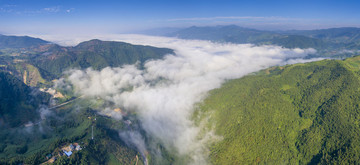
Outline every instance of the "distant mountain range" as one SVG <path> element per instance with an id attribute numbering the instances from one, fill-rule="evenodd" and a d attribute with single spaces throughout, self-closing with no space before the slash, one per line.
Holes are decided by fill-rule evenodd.
<path id="1" fill-rule="evenodd" d="M 37 38 L 35 38 L 27 36 L 10 36 L 0 35 L 0 49 L 5 48 L 25 48 L 34 47 L 42 45 L 49 44 L 50 42 Z"/>
<path id="2" fill-rule="evenodd" d="M 286 31 L 283 33 L 292 34 L 303 35 L 309 37 L 320 39 L 327 41 L 338 43 L 350 43 L 354 42 L 356 43 L 360 42 L 360 28 L 350 27 L 344 27 L 342 28 L 332 28 L 328 29 L 310 30 L 300 30 Z"/>
<path id="3" fill-rule="evenodd" d="M 259 45 L 278 45 L 287 48 L 313 48 L 317 50 L 319 55 L 333 57 L 348 57 L 357 54 L 360 49 L 360 28 L 338 28 L 315 30 L 308 30 L 282 31 L 278 32 L 274 31 L 268 31 L 245 28 L 234 25 L 227 26 L 216 26 L 198 27 L 194 26 L 166 34 L 165 36 L 182 38 L 183 39 L 191 39 L 208 40 L 218 42 L 224 42 L 241 44 L 248 43 Z"/>

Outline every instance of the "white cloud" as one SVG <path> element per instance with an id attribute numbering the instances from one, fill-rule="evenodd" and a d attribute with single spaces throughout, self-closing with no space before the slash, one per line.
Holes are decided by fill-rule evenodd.
<path id="1" fill-rule="evenodd" d="M 167 55 L 164 59 L 148 61 L 145 65 L 144 71 L 137 69 L 136 65 L 131 65 L 115 68 L 106 68 L 100 71 L 96 71 L 91 69 L 81 70 L 76 70 L 69 72 L 68 80 L 73 84 L 77 92 L 90 98 L 101 98 L 113 102 L 117 106 L 127 111 L 136 113 L 143 129 L 147 132 L 148 135 L 160 140 L 168 149 L 175 148 L 179 155 L 187 155 L 192 158 L 194 164 L 206 164 L 206 148 L 203 141 L 196 139 L 200 129 L 193 125 L 190 119 L 195 103 L 202 101 L 206 96 L 208 91 L 220 87 L 225 80 L 230 79 L 239 78 L 247 74 L 272 66 L 300 62 L 308 62 L 301 59 L 311 53 L 315 53 L 315 49 L 287 49 L 276 46 L 256 46 L 248 44 L 222 44 L 205 41 L 189 40 L 184 40 L 172 38 L 142 36 L 134 35 L 115 36 L 120 40 L 136 44 L 150 45 L 160 47 L 167 47 L 175 50 L 176 55 Z M 136 135 L 137 142 L 142 139 L 137 133 Z M 138 144 L 142 149 L 143 144 Z"/>
<path id="2" fill-rule="evenodd" d="M 18 6 L 14 5 L 6 4 L 8 5 L 4 5 L 0 6 L 0 13 L 10 13 L 14 11 L 14 9 Z"/>
<path id="3" fill-rule="evenodd" d="M 74 11 L 76 9 L 74 8 L 69 8 L 71 9 L 68 9 L 67 8 L 66 13 L 70 13 Z"/>
<path id="4" fill-rule="evenodd" d="M 52 13 L 56 13 L 61 11 L 60 8 L 60 6 L 54 6 L 56 7 L 51 7 L 43 8 L 44 13 L 45 12 Z"/>
<path id="5" fill-rule="evenodd" d="M 71 12 L 76 9 L 72 8 L 66 10 L 62 10 L 61 7 L 62 6 L 54 6 L 42 8 L 34 9 L 24 9 L 20 10 L 17 5 L 2 5 L 4 6 L 0 6 L 0 13 L 13 13 L 19 15 L 29 15 L 44 14 L 49 13 L 47 14 L 54 13 L 64 12 L 69 13 Z"/>

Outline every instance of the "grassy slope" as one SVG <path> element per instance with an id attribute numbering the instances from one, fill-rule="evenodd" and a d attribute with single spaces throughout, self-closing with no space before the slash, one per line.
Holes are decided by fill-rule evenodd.
<path id="1" fill-rule="evenodd" d="M 206 118 L 208 126 L 213 125 L 217 134 L 222 136 L 223 140 L 211 145 L 211 162 L 215 164 L 252 164 L 256 163 L 263 164 L 287 164 L 350 163 L 359 163 L 360 152 L 359 105 L 360 101 L 359 86 L 359 69 L 360 58 L 356 57 L 343 61 L 327 60 L 305 64 L 299 64 L 282 67 L 276 67 L 263 71 L 258 74 L 227 82 L 219 89 L 213 90 L 195 114 L 204 120 L 206 114 L 212 114 L 210 118 Z"/>
<path id="2" fill-rule="evenodd" d="M 30 64 L 24 63 L 16 63 L 14 65 L 18 74 L 19 79 L 21 79 L 26 85 L 31 86 L 38 86 L 38 84 L 50 84 L 45 80 L 43 79 L 38 69 L 34 66 Z"/>

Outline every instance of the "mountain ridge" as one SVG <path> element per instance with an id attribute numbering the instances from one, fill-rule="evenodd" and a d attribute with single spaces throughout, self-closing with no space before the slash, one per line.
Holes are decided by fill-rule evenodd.
<path id="1" fill-rule="evenodd" d="M 82 42 L 74 46 L 62 46 L 36 38 L 26 37 L 19 37 L 22 38 L 31 38 L 23 42 L 31 42 L 27 44 L 32 46 L 30 47 L 9 47 L 5 49 L 0 46 L 0 50 L 2 54 L 0 57 L 0 64 L 7 67 L 1 69 L 7 71 L 11 71 L 15 73 L 22 72 L 16 68 L 18 62 L 22 63 L 26 63 L 35 67 L 40 73 L 42 78 L 49 81 L 60 77 L 65 70 L 76 68 L 84 69 L 90 67 L 98 70 L 109 66 L 114 67 L 119 67 L 126 64 L 134 64 L 138 61 L 140 68 L 148 60 L 161 58 L 168 54 L 174 54 L 173 50 L 166 48 L 161 48 L 139 45 L 133 45 L 125 42 L 109 41 L 104 41 L 97 39 Z M 40 40 L 46 44 L 31 43 L 32 40 Z M 17 36 L 3 36 L 9 38 L 20 38 Z M 0 45 L 4 42 L 0 39 Z M 17 75 L 21 79 L 22 75 Z"/>
<path id="2" fill-rule="evenodd" d="M 94 39 L 89 41 L 85 41 L 73 47 L 59 47 L 54 50 L 56 51 L 47 51 L 39 52 L 37 55 L 30 59 L 30 63 L 34 65 L 43 70 L 45 70 L 52 74 L 54 78 L 59 77 L 62 73 L 64 71 L 71 68 L 86 68 L 91 67 L 98 70 L 108 66 L 115 67 L 119 67 L 125 64 L 134 64 L 139 61 L 142 66 L 147 60 L 154 59 L 159 59 L 168 54 L 174 54 L 173 50 L 165 48 L 158 48 L 149 46 L 135 45 L 123 42 L 107 41 L 103 41 L 96 39 Z M 45 54 L 45 56 L 41 56 Z"/>
<path id="3" fill-rule="evenodd" d="M 1 35 L 0 33 L 0 48 L 25 48 L 34 47 L 42 45 L 50 44 L 51 42 L 46 41 L 39 38 L 35 38 L 27 36 L 13 36 Z"/>

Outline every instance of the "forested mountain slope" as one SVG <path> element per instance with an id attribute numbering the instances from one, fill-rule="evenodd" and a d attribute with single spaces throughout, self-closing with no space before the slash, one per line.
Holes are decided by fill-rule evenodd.
<path id="1" fill-rule="evenodd" d="M 274 67 L 260 72 L 255 75 L 250 75 L 243 78 L 229 81 L 220 88 L 210 92 L 210 96 L 200 105 L 194 116 L 197 122 L 206 121 L 208 128 L 213 127 L 217 135 L 223 136 L 222 140 L 212 144 L 210 148 L 211 152 L 210 156 L 212 164 L 344 164 L 360 164 L 360 129 L 359 125 L 360 119 L 360 76 L 360 56 L 343 61 L 337 60 L 326 60 L 304 64 L 298 64 L 281 67 Z"/>
<path id="2" fill-rule="evenodd" d="M 35 121 L 40 117 L 37 111 L 41 104 L 47 104 L 49 100 L 49 96 L 39 91 L 36 91 L 36 89 L 32 89 L 28 86 L 12 75 L 8 73 L 0 71 L 0 126 L 8 126 L 13 127 L 22 125 L 30 121 Z"/>
<path id="3" fill-rule="evenodd" d="M 96 116 L 96 111 L 103 103 L 97 99 L 95 103 L 85 99 L 78 99 L 74 96 L 65 92 L 65 97 L 55 98 L 50 99 L 50 94 L 38 91 L 55 91 L 52 80 L 62 76 L 63 71 L 73 68 L 85 69 L 89 67 L 96 69 L 101 69 L 105 67 L 119 67 L 123 65 L 139 63 L 139 68 L 148 60 L 161 58 L 167 54 L 173 53 L 172 49 L 133 45 L 121 42 L 93 40 L 81 43 L 73 47 L 65 47 L 54 44 L 37 44 L 36 38 L 29 38 L 24 45 L 33 45 L 29 47 L 24 47 L 19 42 L 13 46 L 0 39 L 0 45 L 6 45 L 0 49 L 0 164 L 40 164 L 48 161 L 47 155 L 52 154 L 56 159 L 55 164 L 143 164 L 145 158 L 131 146 L 126 145 L 119 137 L 118 131 L 129 129 L 124 122 L 114 120 L 107 116 Z M 60 148 L 75 142 L 80 144 L 84 148 L 79 152 L 74 152 L 70 157 L 57 155 L 63 153 Z M 17 38 L 13 36 L 3 36 L 10 38 Z"/>
<path id="4" fill-rule="evenodd" d="M 77 68 L 84 69 L 90 67 L 94 69 L 101 69 L 107 67 L 118 67 L 127 64 L 134 64 L 139 61 L 141 66 L 145 61 L 152 59 L 159 59 L 168 54 L 173 53 L 172 49 L 161 48 L 157 48 L 149 46 L 132 45 L 127 43 L 121 42 L 106 41 L 94 40 L 83 42 L 78 45 L 74 47 L 60 47 L 57 45 L 52 45 L 48 47 L 43 49 L 39 54 L 31 59 L 31 63 L 41 69 L 39 70 L 43 75 L 50 75 L 50 79 L 54 78 L 61 76 L 62 72 L 68 69 L 73 68 Z M 45 76 L 48 80 L 49 78 Z"/>
<path id="5" fill-rule="evenodd" d="M 32 86 L 37 86 L 40 84 L 46 84 L 45 80 L 50 81 L 61 77 L 63 72 L 70 69 L 85 69 L 90 67 L 94 69 L 102 69 L 106 67 L 119 67 L 128 64 L 134 64 L 139 61 L 139 68 L 148 60 L 153 59 L 159 59 L 168 54 L 174 54 L 173 50 L 165 48 L 158 48 L 149 46 L 133 45 L 128 43 L 111 41 L 103 41 L 95 39 L 83 42 L 75 46 L 68 46 L 68 47 L 57 45 L 41 39 L 24 36 L 10 36 L 0 35 L 0 70 L 13 73 L 17 78 L 26 82 L 29 80 L 33 80 L 28 83 Z"/>

